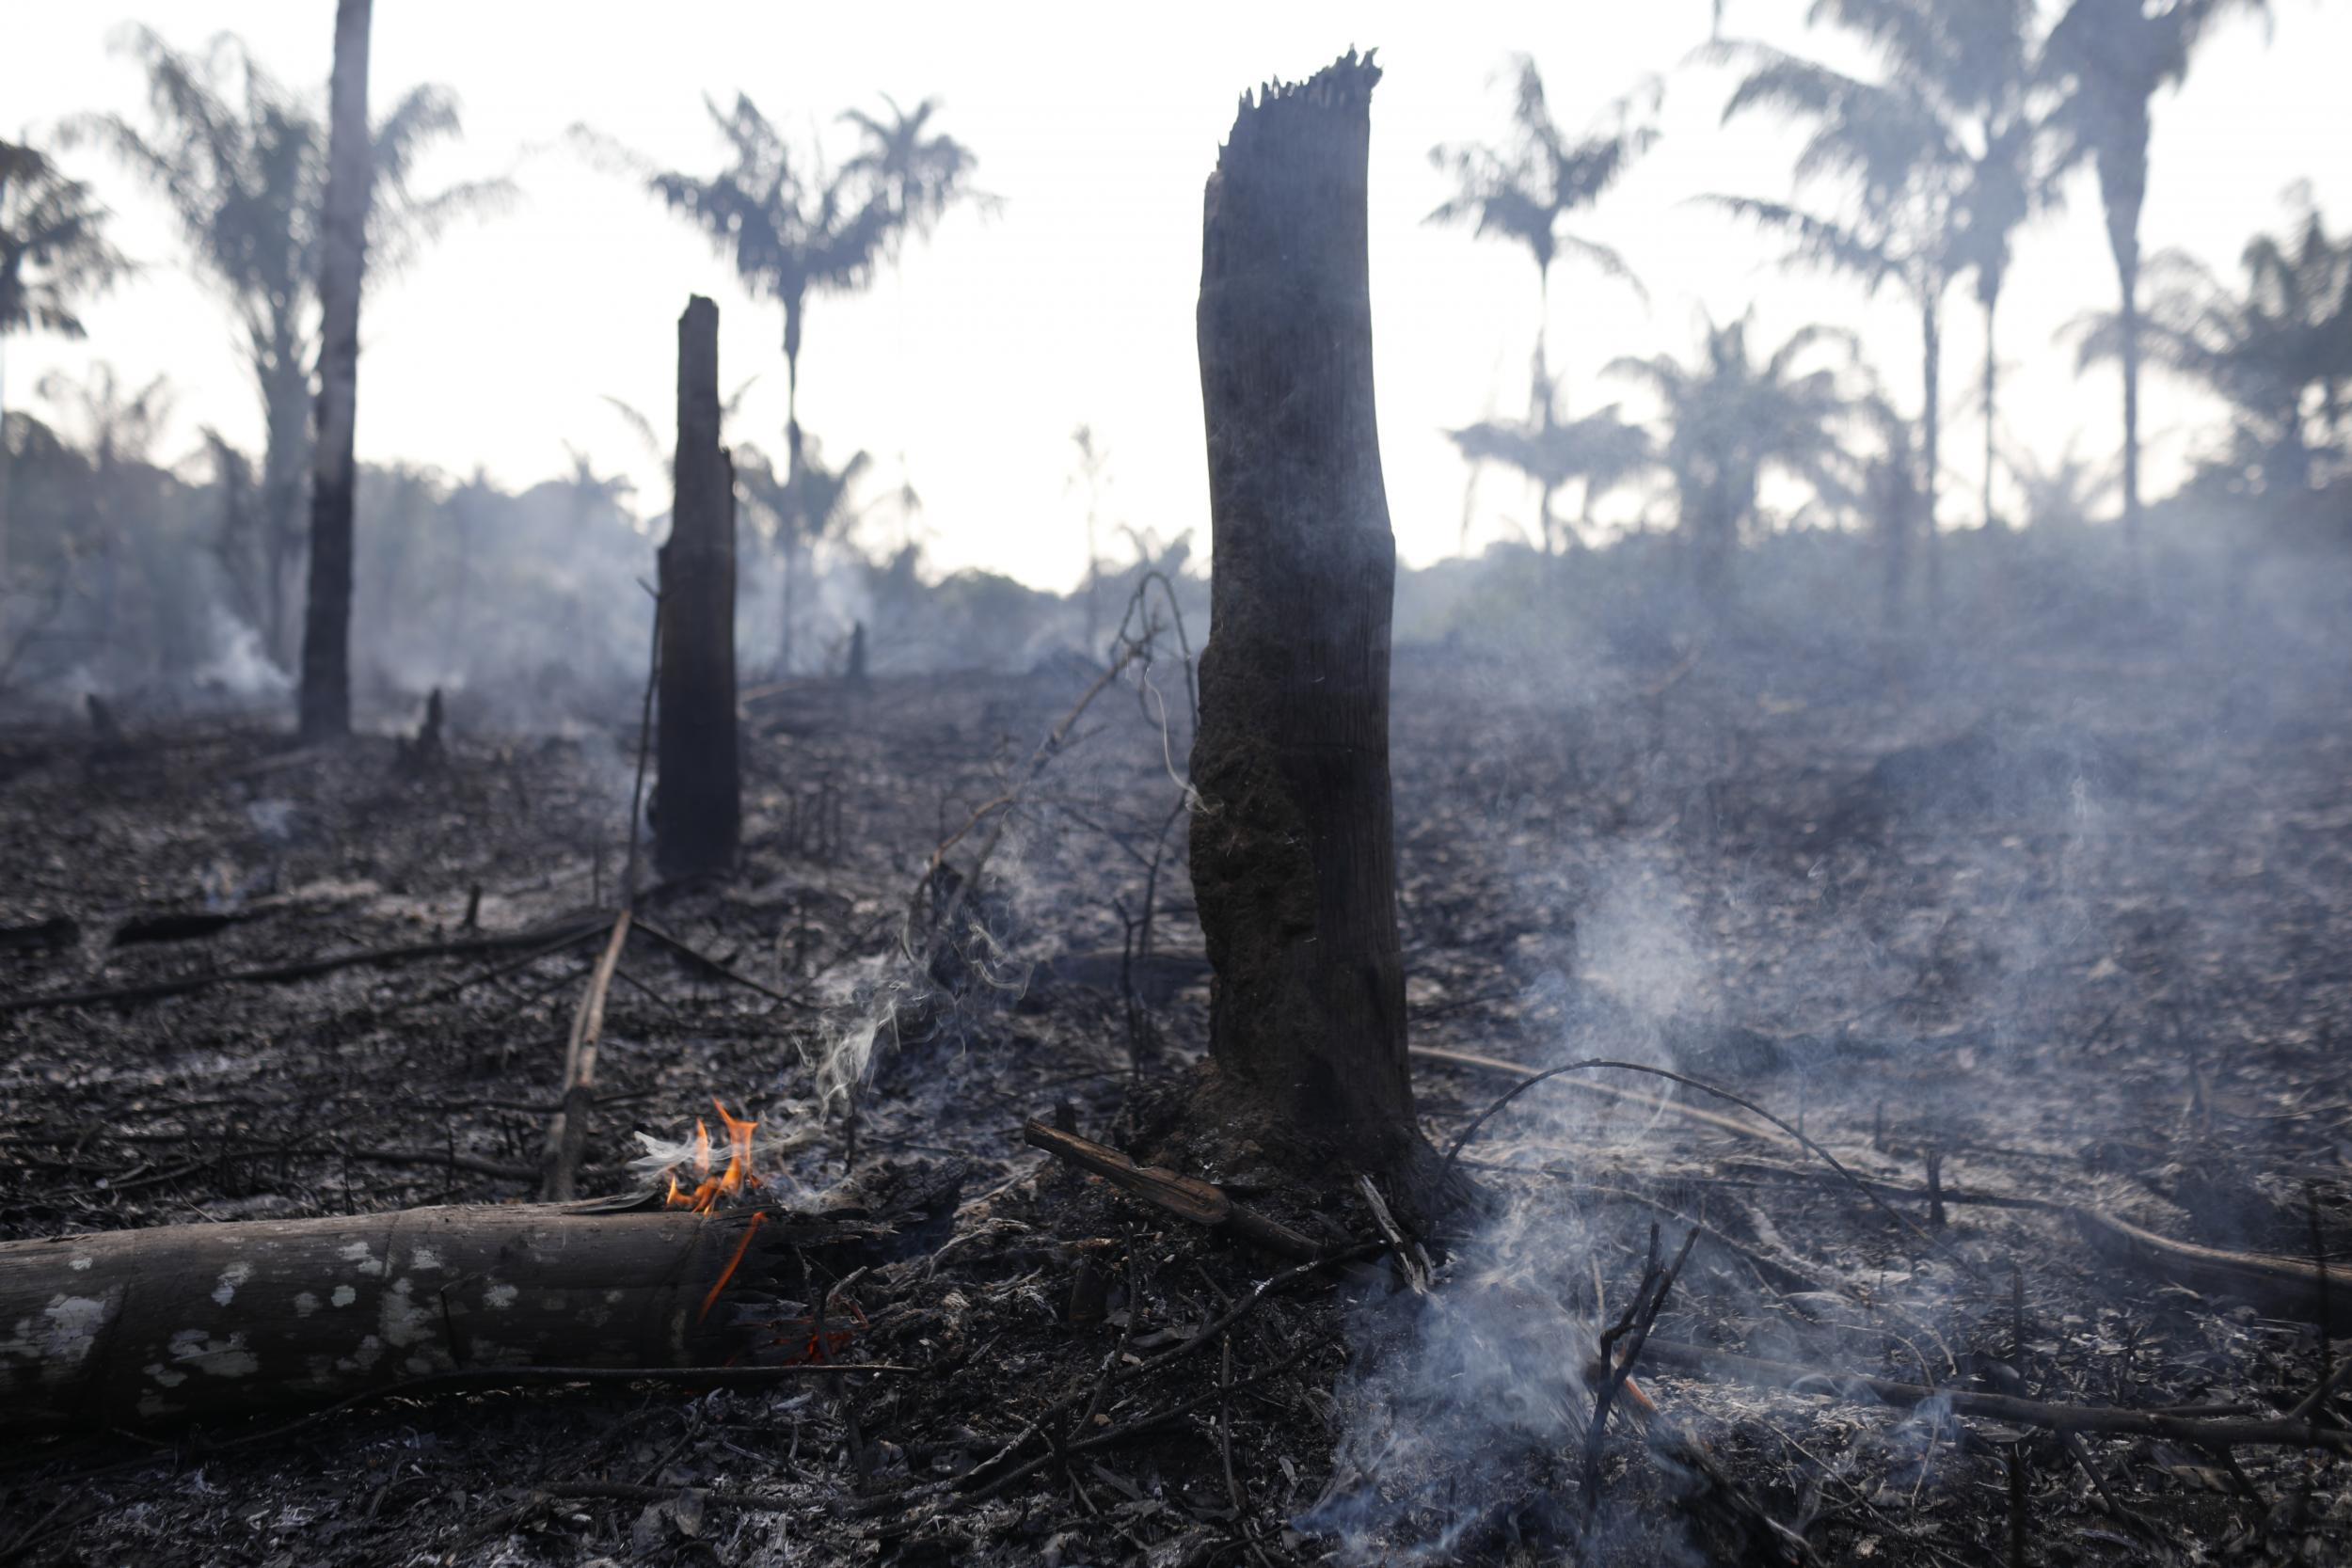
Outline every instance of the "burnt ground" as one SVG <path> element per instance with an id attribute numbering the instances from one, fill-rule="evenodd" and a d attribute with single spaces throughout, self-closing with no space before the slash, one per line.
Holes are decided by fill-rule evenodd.
<path id="1" fill-rule="evenodd" d="M 842 1177 L 846 1136 L 813 1066 L 882 1006 L 927 1026 L 884 1053 L 858 1116 L 856 1159 L 960 1177 L 952 1229 L 849 1284 L 837 1356 L 914 1370 L 713 1388 L 645 1385 L 395 1391 L 293 1426 L 13 1440 L 0 1467 L 0 1556 L 38 1563 L 1107 1562 L 1763 1560 L 1766 1516 L 1830 1560 L 1906 1563 L 2341 1561 L 2352 1538 L 2352 1471 L 2324 1449 L 2017 1425 L 1964 1405 L 1883 1399 L 1857 1376 L 2061 1404 L 2283 1416 L 2333 1367 L 2305 1303 L 2095 1248 L 2077 1205 L 2185 1242 L 2326 1259 L 2351 1276 L 2352 674 L 2341 638 L 2278 627 L 2252 644 L 2184 623 L 2120 642 L 2080 637 L 1900 657 L 1778 642 L 1399 656 L 1395 746 L 1402 900 L 1416 1045 L 1539 1065 L 1593 1055 L 1668 1065 L 1743 1094 L 1832 1151 L 1880 1204 L 1738 1108 L 1629 1073 L 1571 1074 L 1516 1100 L 1466 1149 L 1487 1202 L 1445 1237 L 1430 1297 L 1383 1261 L 1334 1281 L 1135 1207 L 1022 1145 L 1022 1118 L 1065 1106 L 1080 1131 L 1113 1143 L 1203 1041 L 1207 1007 L 1168 759 L 1184 757 L 1183 674 L 1165 657 L 1150 673 L 1175 729 L 1132 680 L 1098 700 L 1030 785 L 974 897 L 993 942 L 934 987 L 892 957 L 906 903 L 931 848 L 1006 785 L 1088 684 L 1083 670 L 767 688 L 748 695 L 746 855 L 730 884 L 656 889 L 645 918 L 760 990 L 651 942 L 632 942 L 611 997 L 584 1187 L 626 1191 L 637 1129 L 675 1137 L 710 1099 L 824 1135 L 789 1163 L 804 1199 Z M 524 739 L 472 729 L 459 702 L 444 765 L 405 772 L 389 736 L 303 753 L 262 722 L 124 715 L 121 740 L 31 722 L 0 734 L 0 985 L 10 1001 L 532 928 L 612 906 L 625 860 L 636 705 L 616 692 L 605 716 Z M 0 1016 L 0 1237 L 529 1199 L 594 937 L 553 953 L 467 951 Z M 1583 1470 L 1592 1338 L 1635 1293 L 1653 1221 L 1669 1251 L 1704 1225 L 1635 1376 L 1659 1413 L 1614 1428 L 1591 1493 Z M 1227 1170 L 1235 1195 L 1334 1244 L 1378 1235 L 1359 1196 L 1301 1195 Z M 1422 1113 L 1442 1145 L 1510 1080 L 1423 1059 Z M 1812 1370 L 1778 1387 L 1670 1348 L 1709 1346 Z"/>

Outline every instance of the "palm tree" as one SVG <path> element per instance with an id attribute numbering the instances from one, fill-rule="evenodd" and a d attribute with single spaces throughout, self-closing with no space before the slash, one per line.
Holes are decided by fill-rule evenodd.
<path id="1" fill-rule="evenodd" d="M 862 514 L 849 504 L 850 493 L 871 467 L 869 454 L 861 449 L 836 468 L 826 467 L 818 442 L 808 441 L 796 472 L 779 477 L 769 459 L 755 447 L 744 444 L 736 451 L 736 478 L 755 505 L 770 516 L 782 571 L 778 674 L 793 673 L 798 613 L 796 590 L 800 571 L 818 545 L 847 529 Z"/>
<path id="2" fill-rule="evenodd" d="M 1531 415 L 1538 423 L 1550 421 L 1555 387 L 1548 360 L 1549 279 L 1553 263 L 1564 255 L 1581 261 L 1640 291 L 1639 281 L 1617 250 L 1563 229 L 1569 217 L 1591 207 L 1655 141 L 1658 132 L 1646 116 L 1655 114 L 1661 90 L 1655 82 L 1644 88 L 1642 106 L 1631 97 L 1617 102 L 1604 128 L 1571 140 L 1551 118 L 1539 71 L 1531 56 L 1517 55 L 1511 143 L 1500 150 L 1476 144 L 1433 148 L 1431 162 L 1452 177 L 1456 193 L 1428 214 L 1429 223 L 1473 223 L 1475 235 L 1496 237 L 1525 247 L 1538 268 L 1539 317 L 1531 373 Z"/>
<path id="3" fill-rule="evenodd" d="M 852 110 L 845 116 L 865 138 L 860 152 L 837 169 L 828 170 L 820 150 L 797 150 L 747 95 L 739 94 L 731 112 L 707 98 L 706 106 L 733 156 L 725 168 L 707 178 L 673 171 L 651 173 L 647 186 L 671 209 L 699 227 L 720 253 L 730 258 L 747 290 L 776 300 L 785 311 L 783 349 L 787 364 L 787 483 L 802 462 L 803 436 L 797 411 L 798 373 L 805 309 L 811 296 L 860 289 L 882 262 L 894 258 L 906 234 L 926 235 L 947 207 L 967 195 L 976 159 L 965 146 L 929 128 L 938 103 L 927 99 L 909 113 L 885 98 L 893 118 L 886 121 Z"/>
<path id="4" fill-rule="evenodd" d="M 2317 475 L 2316 457 L 2340 452 L 2345 436 L 2343 388 L 2352 377 L 2352 239 L 2331 238 L 2317 209 L 2307 205 L 2289 238 L 2258 235 L 2242 253 L 2243 289 L 2233 289 L 2179 251 L 2160 253 L 2147 262 L 2146 280 L 2153 285 L 2146 309 L 2129 324 L 2122 310 L 2093 317 L 2083 333 L 2084 364 L 2122 357 L 2131 331 L 2154 362 L 2206 388 L 2228 403 L 2233 413 L 2233 446 L 2226 466 L 2239 471 L 2251 493 L 2290 499 L 2309 492 Z"/>
<path id="5" fill-rule="evenodd" d="M 1994 494 L 1997 463 L 1997 308 L 2010 266 L 2013 238 L 2040 198 L 2033 165 L 2041 130 L 2032 114 L 2035 8 L 2033 0 L 1815 0 L 1808 21 L 1831 23 L 1861 37 L 1878 55 L 1889 81 L 1905 84 L 1934 121 L 1935 135 L 1919 149 L 1948 168 L 1957 184 L 1951 201 L 1952 271 L 1971 274 L 1986 330 L 1980 393 L 1986 419 L 1981 502 L 1985 525 L 1996 526 Z M 1841 134 L 1870 134 L 1859 125 L 1844 128 Z"/>
<path id="6" fill-rule="evenodd" d="M 1970 161 L 1938 96 L 1918 74 L 1897 72 L 1886 82 L 1867 81 L 1756 43 L 1725 43 L 1708 49 L 1712 57 L 1747 60 L 1751 68 L 1725 104 L 1724 122 L 1753 109 L 1771 109 L 1813 124 L 1795 168 L 1799 183 L 1830 177 L 1849 183 L 1857 198 L 1851 217 L 1823 216 L 1784 202 L 1719 195 L 1707 199 L 1793 240 L 1788 261 L 1851 273 L 1872 293 L 1890 281 L 1900 285 L 1917 312 L 1922 333 L 1922 400 L 1918 453 L 1919 522 L 1930 543 L 1930 594 L 1937 590 L 1935 498 L 1940 461 L 1942 303 L 1970 253 L 1963 247 L 1964 198 Z"/>
<path id="7" fill-rule="evenodd" d="M 2184 81 L 2196 46 L 2233 8 L 2267 12 L 2265 0 L 2072 0 L 2047 38 L 2042 77 L 2064 95 L 2049 118 L 2061 170 L 2088 159 L 2095 167 L 2121 294 L 2115 345 L 2123 385 L 2122 499 L 2126 539 L 2137 547 L 2142 506 L 2139 479 L 2140 257 L 2138 228 L 2147 187 L 2153 101 L 2158 90 Z"/>
<path id="8" fill-rule="evenodd" d="M 2024 526 L 2036 532 L 2084 524 L 2120 488 L 2114 467 L 2081 455 L 2078 436 L 2071 436 L 2058 457 L 2044 460 L 2029 451 L 2012 451 L 2007 460 L 2022 495 Z"/>
<path id="9" fill-rule="evenodd" d="M 72 409 L 82 430 L 92 478 L 86 535 L 97 559 L 96 619 L 103 635 L 112 639 L 122 553 L 122 518 L 144 510 L 135 493 L 141 473 L 153 477 L 153 454 L 171 418 L 175 399 L 167 377 L 159 374 L 135 390 L 121 383 L 111 365 L 100 360 L 83 380 L 54 371 L 36 384 L 36 394 L 49 403 Z"/>
<path id="10" fill-rule="evenodd" d="M 265 637 L 274 657 L 286 657 L 289 577 L 303 542 L 302 506 L 310 460 L 310 396 L 319 341 L 316 306 L 326 181 L 326 136 L 316 103 L 270 78 L 231 34 L 218 35 L 200 55 L 175 52 L 152 28 L 132 29 L 123 47 L 147 71 L 151 126 L 143 131 L 119 115 L 87 117 L 69 126 L 72 136 L 105 142 L 167 201 L 193 260 L 228 301 L 262 400 L 265 433 L 262 487 L 262 533 L 269 568 Z M 373 128 L 370 144 L 375 183 L 365 239 L 373 271 L 380 277 L 412 260 L 421 245 L 460 215 L 493 209 L 510 198 L 513 187 L 505 181 L 470 182 L 421 196 L 410 186 L 415 165 L 425 150 L 462 133 L 456 100 L 442 87 L 411 88 Z"/>
<path id="11" fill-rule="evenodd" d="M 569 472 L 560 483 L 568 497 L 574 526 L 584 533 L 593 519 L 619 515 L 635 489 L 633 483 L 619 470 L 602 477 L 596 474 L 591 453 L 566 441 L 564 446 L 571 466 Z M 643 419 L 634 409 L 626 409 L 630 416 Z"/>
<path id="12" fill-rule="evenodd" d="M 77 311 L 82 296 L 105 290 L 124 272 L 127 264 L 103 235 L 109 213 L 95 202 L 86 185 L 64 176 L 47 156 L 27 145 L 0 140 L 0 594 L 5 594 L 9 574 L 7 498 L 8 450 L 6 437 L 5 339 L 16 333 L 46 329 L 72 339 L 86 335 Z"/>
<path id="13" fill-rule="evenodd" d="M 1077 453 L 1077 468 L 1069 481 L 1067 488 L 1083 486 L 1086 496 L 1086 530 L 1087 569 L 1085 580 L 1085 647 L 1089 654 L 1096 653 L 1100 621 L 1099 594 L 1101 577 L 1098 525 L 1109 455 L 1087 422 L 1073 428 L 1071 438 Z"/>
<path id="14" fill-rule="evenodd" d="M 863 146 L 844 167 L 844 174 L 883 193 L 891 219 L 882 238 L 883 256 L 895 260 L 907 235 L 928 239 L 948 208 L 967 199 L 993 211 L 999 199 L 976 189 L 970 184 L 977 161 L 969 148 L 930 126 L 943 104 L 938 98 L 926 98 L 908 111 L 887 93 L 880 95 L 888 112 L 887 119 L 852 108 L 840 117 L 859 133 Z"/>
<path id="15" fill-rule="evenodd" d="M 1851 489 L 1850 464 L 1837 435 L 1854 408 L 1837 367 L 1804 367 L 1822 348 L 1843 346 L 1851 358 L 1856 341 L 1843 330 L 1816 325 L 1800 328 L 1758 363 L 1749 348 L 1754 310 L 1725 325 L 1707 322 L 1697 359 L 1690 366 L 1669 356 L 1619 358 L 1603 372 L 1639 381 L 1659 400 L 1665 436 L 1659 455 L 1676 488 L 1679 527 L 1692 552 L 1699 587 L 1718 603 L 1729 595 L 1731 558 L 1742 531 L 1756 522 L 1762 477 L 1773 470 L 1804 484 L 1821 498 L 1840 498 Z"/>
<path id="16" fill-rule="evenodd" d="M 1520 422 L 1490 420 L 1450 432 L 1449 436 L 1469 463 L 1500 462 L 1525 476 L 1538 489 L 1538 545 L 1548 558 L 1555 553 L 1555 539 L 1562 531 L 1553 508 L 1557 491 L 1575 482 L 1582 484 L 1578 523 L 1566 535 L 1573 543 L 1591 529 L 1595 506 L 1603 497 L 1633 481 L 1657 463 L 1648 433 L 1623 419 L 1618 404 L 1613 404 L 1571 420 L 1537 419 Z"/>
<path id="17" fill-rule="evenodd" d="M 1927 214 L 1933 203 L 1901 206 L 1877 217 L 1867 212 L 1850 223 L 1805 213 L 1788 204 L 1740 198 L 1714 197 L 1705 198 L 1762 227 L 1789 236 L 1793 244 L 1785 264 L 1815 266 L 1851 274 L 1872 294 L 1891 281 L 1902 290 L 1918 316 L 1922 337 L 1922 389 L 1917 439 L 1904 443 L 1917 462 L 1912 484 L 1917 504 L 1905 516 L 1923 532 L 1929 550 L 1929 590 L 1931 599 L 1938 593 L 1935 513 L 1936 479 L 1940 469 L 1942 303 L 1954 277 L 1954 230 Z M 1908 562 L 1908 546 L 1893 551 L 1893 560 Z"/>

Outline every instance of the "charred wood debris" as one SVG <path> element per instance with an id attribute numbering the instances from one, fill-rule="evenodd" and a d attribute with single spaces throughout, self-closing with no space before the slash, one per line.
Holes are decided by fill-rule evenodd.
<path id="1" fill-rule="evenodd" d="M 1418 1092 L 1431 1140 L 1479 1184 L 1473 1206 L 1424 1236 L 1404 1232 L 1378 1188 L 1311 1194 L 1251 1168 L 1156 1170 L 1126 1155 L 1205 1035 L 1206 987 L 1183 855 L 1191 667 L 1168 594 L 1147 586 L 1107 662 L 1055 661 L 1026 675 L 784 681 L 744 689 L 742 855 L 733 878 L 630 883 L 637 703 L 526 739 L 437 696 L 421 735 L 306 750 L 236 722 L 109 710 L 95 729 L 26 724 L 0 735 L 0 1148 L 1 1561 L 2340 1561 L 2352 1536 L 2352 1327 L 2342 977 L 2312 979 L 2352 942 L 2343 689 L 2280 692 L 2262 753 L 2214 745 L 2223 683 L 1991 667 L 1909 689 L 1745 653 L 1594 659 L 1572 686 L 1496 656 L 1405 651 L 1395 670 L 1399 882 Z M 480 1225 L 476 1275 L 433 1301 L 414 1353 L 176 1414 L 40 1377 L 78 1257 L 119 1257 L 150 1343 L 96 1343 L 137 1371 L 177 1354 L 157 1294 L 179 1287 L 219 1343 L 299 1355 L 312 1319 L 240 1319 L 220 1257 L 167 1251 L 268 1232 L 326 1248 L 422 1224 Z M 607 1262 L 494 1355 L 486 1307 L 504 1232 L 626 1222 L 694 1242 L 694 1261 Z M 662 1209 L 637 1132 L 677 1142 L 712 1103 L 759 1124 L 760 1181 L 702 1213 Z M 1514 1317 L 1566 1324 L 1510 1410 L 1399 1386 L 1410 1357 L 1452 1368 Z M 668 1304 L 634 1326 L 589 1321 L 588 1297 L 658 1287 Z M 865 1031 L 871 1071 L 825 1078 L 840 1040 Z M 2070 677 L 2121 718 L 2083 731 Z M 1416 1431 L 1458 1447 L 1441 1476 Z"/>

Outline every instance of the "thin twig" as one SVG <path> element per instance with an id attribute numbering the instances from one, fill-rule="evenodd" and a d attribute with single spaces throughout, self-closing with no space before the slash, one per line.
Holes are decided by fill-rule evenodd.
<path id="1" fill-rule="evenodd" d="M 640 584 L 654 599 L 654 613 L 648 664 L 648 676 L 644 694 L 623 885 L 623 905 L 633 908 L 637 897 L 640 831 L 652 721 L 660 660 L 663 594 L 640 580 Z"/>
<path id="2" fill-rule="evenodd" d="M 564 1107 L 556 1113 L 549 1129 L 542 1200 L 565 1202 L 576 1196 L 578 1168 L 585 1148 L 588 1117 L 594 1105 L 596 1058 L 607 998 L 631 924 L 631 913 L 626 905 L 614 918 L 609 939 L 575 1013 L 567 1043 L 561 1096 Z"/>
<path id="3" fill-rule="evenodd" d="M 2222 1447 L 2236 1445 L 2320 1449 L 2352 1457 L 2352 1433 L 2325 1428 L 2299 1418 L 2251 1419 L 2112 1407 L 2065 1405 L 1993 1393 L 1914 1385 L 1866 1375 L 1748 1357 L 1699 1346 L 1652 1340 L 1645 1349 L 1651 1363 L 1697 1373 L 1724 1373 L 1758 1386 L 1787 1388 L 1801 1384 L 1825 1386 L 1821 1392 L 1853 1386 L 1890 1405 L 1914 1406 L 1932 1399 L 1947 1401 L 1952 1415 L 1979 1417 L 2053 1431 L 2163 1438 L 2185 1444 Z"/>
<path id="4" fill-rule="evenodd" d="M 1787 1122 L 1735 1092 L 1669 1069 L 1610 1058 L 1587 1058 L 1544 1070 L 1515 1085 L 1486 1108 L 1457 1135 L 1444 1156 L 1444 1168 L 1449 1172 L 1461 1151 L 1486 1122 L 1524 1091 L 1562 1074 L 1587 1069 L 1610 1069 L 1650 1074 L 1696 1089 L 1743 1108 L 1791 1136 L 1921 1243 L 1944 1254 L 1973 1275 L 1982 1277 L 1982 1268 L 1890 1207 L 1822 1147 Z"/>

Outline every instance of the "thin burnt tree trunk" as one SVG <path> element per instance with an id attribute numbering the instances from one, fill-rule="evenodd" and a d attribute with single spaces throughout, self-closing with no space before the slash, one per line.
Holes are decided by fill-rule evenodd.
<path id="1" fill-rule="evenodd" d="M 1190 865 L 1215 980 L 1206 1103 L 1224 1106 L 1310 1158 L 1365 1170 L 1405 1171 L 1424 1148 L 1414 1124 L 1393 879 L 1388 707 L 1394 554 L 1375 427 L 1367 253 L 1368 103 L 1378 68 L 1352 53 L 1302 85 L 1272 85 L 1244 103 L 1208 187 L 1198 325 L 1214 535 L 1212 633 L 1200 666 L 1200 716 L 1191 767 L 1203 804 L 1191 832 Z"/>
<path id="2" fill-rule="evenodd" d="M 2123 392 L 2122 517 L 2126 546 L 2136 553 L 2140 547 L 2142 511 L 2140 481 L 2140 422 L 2139 388 L 2142 354 L 2139 312 L 2137 300 L 2137 262 L 2136 247 L 2127 262 L 2121 264 L 2122 291 L 2121 317 Z"/>
<path id="3" fill-rule="evenodd" d="M 656 865 L 664 878 L 730 871 L 737 856 L 740 809 L 734 621 L 736 593 L 735 503 L 732 462 L 720 442 L 716 305 L 707 298 L 693 295 L 679 322 L 677 420 L 672 532 L 659 553 L 661 600 Z"/>
<path id="4" fill-rule="evenodd" d="M 1994 506 L 1994 484 L 1997 466 L 1996 428 L 1998 369 L 1995 328 L 1998 293 L 1997 287 L 1981 293 L 1985 331 L 1982 391 L 1985 421 L 1981 503 L 1984 528 L 1992 531 L 2002 526 Z"/>
<path id="5" fill-rule="evenodd" d="M 339 0 L 336 18 L 328 182 L 325 202 L 322 276 L 323 336 L 311 502 L 310 543 L 299 704 L 301 734 L 312 740 L 346 735 L 350 727 L 349 641 L 353 570 L 356 394 L 359 308 L 373 168 L 367 103 L 372 0 Z"/>
<path id="6" fill-rule="evenodd" d="M 10 577 L 9 492 L 8 487 L 11 451 L 8 445 L 8 420 L 6 409 L 6 380 L 5 376 L 6 335 L 0 333 L 0 595 L 6 594 Z M 0 621 L 0 634 L 5 634 L 8 629 L 4 621 Z M 5 608 L 0 606 L 0 613 L 5 613 Z"/>
<path id="7" fill-rule="evenodd" d="M 1923 428 L 1917 514 L 1924 553 L 1928 609 L 1931 621 L 1942 609 L 1942 561 L 1937 508 L 1940 473 L 1940 373 L 1941 370 L 1940 295 L 1930 297 L 1923 307 Z"/>
<path id="8" fill-rule="evenodd" d="M 305 470 L 310 463 L 308 436 L 313 406 L 306 348 L 288 334 L 279 334 L 274 358 L 263 373 L 265 440 L 262 499 L 263 513 L 261 574 L 265 582 L 265 624 L 261 627 L 270 660 L 283 669 L 299 665 L 294 610 L 306 530 L 302 512 L 307 494 Z"/>

